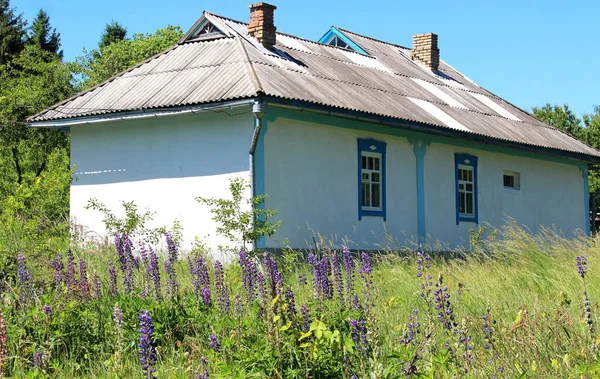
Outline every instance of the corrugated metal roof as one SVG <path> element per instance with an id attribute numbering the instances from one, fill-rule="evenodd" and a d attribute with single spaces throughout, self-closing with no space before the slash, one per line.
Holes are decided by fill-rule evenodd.
<path id="1" fill-rule="evenodd" d="M 216 24 L 229 37 L 193 42 L 180 41 L 180 44 L 113 78 L 87 91 L 54 106 L 30 118 L 31 123 L 120 112 L 192 105 L 253 97 L 263 95 L 305 102 L 462 131 L 502 141 L 558 150 L 598 157 L 600 152 L 546 124 L 482 88 L 441 60 L 439 72 L 433 72 L 410 59 L 410 49 L 337 28 L 370 55 L 366 55 L 284 34 L 278 33 L 276 50 L 267 50 L 246 32 L 246 24 L 205 12 L 203 17 Z"/>

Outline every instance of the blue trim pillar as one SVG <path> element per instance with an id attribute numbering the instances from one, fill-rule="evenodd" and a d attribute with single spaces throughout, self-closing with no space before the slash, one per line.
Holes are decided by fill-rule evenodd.
<path id="1" fill-rule="evenodd" d="M 425 186 L 425 169 L 424 160 L 426 153 L 427 146 L 429 146 L 431 142 L 424 142 L 423 140 L 410 138 L 409 143 L 413 145 L 413 149 L 416 159 L 416 176 L 417 198 L 417 209 L 418 231 L 418 241 L 421 246 L 427 241 L 426 220 Z"/>
<path id="2" fill-rule="evenodd" d="M 581 164 L 580 169 L 582 174 L 584 194 L 583 193 L 584 201 L 584 206 L 585 214 L 584 225 L 585 231 L 587 236 L 590 236 L 590 230 L 591 232 L 590 223 L 590 201 L 589 192 L 588 169 L 588 164 Z"/>
<path id="3" fill-rule="evenodd" d="M 268 117 L 269 113 L 266 113 L 261 121 L 262 125 L 256 146 L 255 155 L 255 165 L 254 170 L 255 180 L 254 184 L 255 188 L 254 192 L 255 196 L 264 195 L 265 193 L 265 135 L 268 130 L 268 126 L 269 122 L 272 122 L 272 118 Z M 266 237 L 264 236 L 256 241 L 256 249 L 266 249 Z M 258 206 L 261 209 L 265 209 L 265 205 L 264 202 Z"/>

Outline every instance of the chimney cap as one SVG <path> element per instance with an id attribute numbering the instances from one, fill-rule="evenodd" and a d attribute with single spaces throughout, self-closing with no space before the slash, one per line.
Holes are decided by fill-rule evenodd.
<path id="1" fill-rule="evenodd" d="M 255 8 L 270 8 L 273 10 L 277 9 L 277 7 L 273 5 L 263 2 L 258 2 L 260 3 L 251 4 L 248 6 L 250 9 Z"/>

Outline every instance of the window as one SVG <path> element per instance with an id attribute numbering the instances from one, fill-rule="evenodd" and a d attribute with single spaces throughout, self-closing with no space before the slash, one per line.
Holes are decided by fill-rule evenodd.
<path id="1" fill-rule="evenodd" d="M 343 40 L 336 36 L 334 36 L 328 44 L 334 46 L 346 49 L 350 49 L 347 43 L 343 41 Z"/>
<path id="2" fill-rule="evenodd" d="M 504 187 L 513 189 L 518 190 L 520 189 L 520 175 L 518 172 L 508 171 L 504 171 L 503 178 L 503 183 Z"/>
<path id="3" fill-rule="evenodd" d="M 377 216 L 385 218 L 385 156 L 386 144 L 382 142 L 371 139 L 359 139 L 358 142 L 359 193 L 359 220 L 364 216 Z"/>
<path id="4" fill-rule="evenodd" d="M 478 223 L 477 186 L 477 157 L 466 154 L 455 154 L 456 188 L 456 216 L 457 224 L 461 221 L 468 221 Z"/>

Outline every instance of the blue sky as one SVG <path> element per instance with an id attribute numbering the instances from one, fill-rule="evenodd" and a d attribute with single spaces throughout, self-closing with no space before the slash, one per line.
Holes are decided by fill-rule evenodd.
<path id="1" fill-rule="evenodd" d="M 275 21 L 278 30 L 316 41 L 332 24 L 361 34 L 410 47 L 413 34 L 433 32 L 438 34 L 441 58 L 483 87 L 528 111 L 534 106 L 546 103 L 568 104 L 578 114 L 591 112 L 594 105 L 600 105 L 600 86 L 597 18 L 600 13 L 600 0 L 561 1 L 557 0 L 451 1 L 446 0 L 412 1 L 305 0 L 301 1 L 272 0 L 277 7 Z M 11 5 L 28 20 L 32 19 L 40 8 L 47 10 L 53 25 L 61 34 L 65 58 L 70 60 L 81 54 L 83 48 L 92 49 L 96 47 L 104 25 L 114 19 L 126 26 L 130 34 L 138 32 L 150 33 L 168 24 L 179 25 L 186 31 L 205 9 L 230 18 L 246 21 L 249 17 L 248 0 L 176 0 L 168 2 L 153 0 L 103 0 L 99 1 L 51 0 L 11 0 Z"/>

